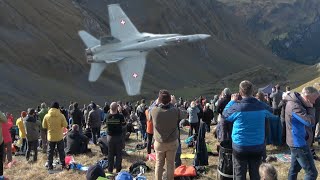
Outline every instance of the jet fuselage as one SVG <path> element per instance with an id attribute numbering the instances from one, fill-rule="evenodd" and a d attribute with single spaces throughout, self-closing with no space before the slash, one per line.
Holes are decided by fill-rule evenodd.
<path id="1" fill-rule="evenodd" d="M 163 47 L 168 46 L 178 45 L 189 42 L 193 42 L 205 39 L 211 36 L 204 34 L 187 35 L 171 34 L 164 35 L 158 34 L 141 33 L 142 37 L 137 38 L 133 39 L 129 39 L 126 41 L 117 42 L 113 43 L 109 43 L 102 45 L 98 45 L 94 47 L 90 48 L 86 50 L 87 59 L 88 63 L 111 63 L 119 61 L 129 57 L 139 56 L 138 55 L 143 52 L 149 51 L 155 48 Z"/>

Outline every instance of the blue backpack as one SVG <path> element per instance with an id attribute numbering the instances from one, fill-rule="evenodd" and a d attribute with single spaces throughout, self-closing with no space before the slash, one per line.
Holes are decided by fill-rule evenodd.
<path id="1" fill-rule="evenodd" d="M 116 180 L 133 180 L 133 178 L 130 173 L 125 171 L 120 171 L 122 172 L 119 172 L 115 179 Z"/>

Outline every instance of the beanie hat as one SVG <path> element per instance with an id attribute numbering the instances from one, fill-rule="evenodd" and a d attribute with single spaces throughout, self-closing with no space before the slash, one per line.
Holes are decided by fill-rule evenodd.
<path id="1" fill-rule="evenodd" d="M 159 95 L 158 99 L 159 97 L 159 102 L 163 104 L 167 104 L 170 103 L 171 99 L 170 93 L 166 90 L 161 90 L 159 91 Z"/>
<path id="2" fill-rule="evenodd" d="M 22 111 L 21 113 L 21 117 L 26 117 L 27 116 L 27 112 L 26 111 Z"/>
<path id="3" fill-rule="evenodd" d="M 35 109 L 31 108 L 28 108 L 28 114 L 31 115 L 35 113 Z"/>
<path id="4" fill-rule="evenodd" d="M 51 108 L 54 108 L 59 109 L 59 103 L 58 102 L 54 102 L 51 104 Z"/>

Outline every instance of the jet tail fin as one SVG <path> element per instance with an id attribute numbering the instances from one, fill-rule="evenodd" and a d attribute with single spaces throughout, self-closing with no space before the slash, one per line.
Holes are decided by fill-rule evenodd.
<path id="1" fill-rule="evenodd" d="M 100 76 L 105 68 L 106 68 L 107 64 L 105 63 L 91 63 L 91 68 L 89 74 L 89 81 L 92 82 L 96 81 Z"/>
<path id="2" fill-rule="evenodd" d="M 95 46 L 100 45 L 100 41 L 90 34 L 88 32 L 84 31 L 79 31 L 78 33 L 82 40 L 85 44 L 87 47 L 88 48 L 94 47 Z"/>
<path id="3" fill-rule="evenodd" d="M 128 40 L 141 36 L 140 32 L 138 31 L 134 25 L 121 8 L 119 4 L 112 4 L 108 6 L 109 18 L 110 27 L 111 31 L 111 35 L 121 41 Z"/>

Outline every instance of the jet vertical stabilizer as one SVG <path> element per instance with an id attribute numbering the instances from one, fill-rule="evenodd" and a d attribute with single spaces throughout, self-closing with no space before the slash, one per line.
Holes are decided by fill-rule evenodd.
<path id="1" fill-rule="evenodd" d="M 109 18 L 111 33 L 112 36 L 120 40 L 121 41 L 133 39 L 140 37 L 141 37 L 141 33 L 139 32 L 131 21 L 123 11 L 120 6 L 119 4 L 113 4 L 108 6 Z"/>

